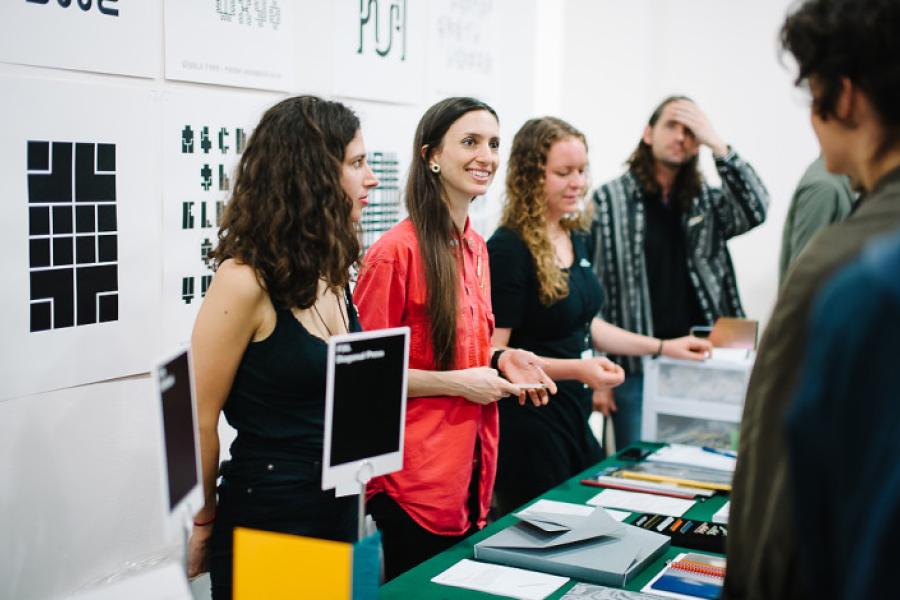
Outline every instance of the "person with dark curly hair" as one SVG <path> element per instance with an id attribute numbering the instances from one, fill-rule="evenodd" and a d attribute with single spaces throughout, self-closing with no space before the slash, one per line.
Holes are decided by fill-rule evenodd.
<path id="1" fill-rule="evenodd" d="M 528 120 L 514 136 L 506 178 L 506 200 L 500 226 L 487 243 L 492 265 L 503 265 L 491 271 L 491 287 L 496 326 L 492 339 L 495 347 L 513 346 L 529 350 L 545 359 L 545 370 L 558 384 L 558 392 L 549 406 L 520 406 L 505 399 L 500 401 L 501 439 L 495 495 L 497 516 L 503 515 L 601 460 L 601 449 L 587 423 L 592 410 L 592 395 L 620 384 L 625 377 L 621 367 L 604 357 L 591 356 L 591 349 L 627 355 L 654 354 L 660 340 L 622 330 L 595 317 L 603 302 L 603 290 L 591 266 L 590 207 L 584 204 L 588 183 L 587 143 L 583 134 L 567 122 L 552 116 Z M 684 337 L 667 341 L 663 352 L 672 357 L 693 358 L 710 350 L 708 341 Z"/>
<path id="2" fill-rule="evenodd" d="M 811 95 L 811 122 L 829 172 L 846 175 L 865 192 L 847 219 L 823 230 L 804 250 L 787 275 L 760 345 L 750 380 L 742 418 L 738 458 L 734 475 L 727 547 L 728 566 L 722 598 L 739 599 L 821 598 L 804 574 L 832 576 L 838 571 L 866 567 L 855 560 L 845 564 L 844 558 L 864 546 L 867 534 L 862 511 L 851 517 L 825 518 L 798 529 L 794 501 L 797 496 L 823 505 L 821 514 L 830 514 L 830 508 L 864 510 L 860 505 L 864 487 L 829 488 L 824 496 L 813 497 L 794 486 L 820 484 L 814 469 L 829 464 L 828 453 L 856 453 L 838 438 L 816 438 L 811 449 L 799 423 L 793 422 L 795 451 L 820 463 L 807 471 L 802 461 L 791 466 L 788 454 L 786 417 L 798 387 L 800 371 L 816 333 L 808 327 L 815 297 L 837 271 L 858 257 L 870 240 L 900 227 L 900 32 L 900 3 L 895 0 L 809 0 L 791 9 L 781 29 L 781 46 L 794 57 L 799 70 L 794 83 L 807 87 Z M 866 485 L 884 474 L 880 467 L 864 462 L 849 464 L 848 480 L 866 472 Z M 833 544 L 837 540 L 853 541 L 853 545 L 830 546 L 829 560 L 813 566 L 803 560 L 817 553 L 807 546 Z M 887 597 L 893 594 L 860 594 L 860 589 L 835 586 L 824 590 L 833 598 Z M 843 396 L 842 401 L 857 404 L 856 411 L 869 411 L 867 396 Z M 861 569 L 846 580 L 863 583 L 867 573 Z M 889 538 L 895 545 L 876 550 L 897 556 L 896 538 Z M 882 519 L 871 523 L 880 530 L 892 525 Z M 830 369 L 841 370 L 856 362 L 830 364 Z M 847 432 L 859 429 L 849 422 Z"/>
<path id="3" fill-rule="evenodd" d="M 547 389 L 530 389 L 527 393 L 516 384 L 545 384 L 555 393 L 556 386 L 541 370 L 542 361 L 530 352 L 519 350 L 492 351 L 493 320 L 487 250 L 484 241 L 470 225 L 468 211 L 473 199 L 486 193 L 499 164 L 499 123 L 494 109 L 474 98 L 458 97 L 441 100 L 427 110 L 417 126 L 405 195 L 409 216 L 383 235 L 367 252 L 354 294 L 366 330 L 407 325 L 411 330 L 403 470 L 371 481 L 367 489 L 368 507 L 382 535 L 386 579 L 391 579 L 485 526 L 495 479 L 498 436 L 497 400 L 507 395 L 542 406 L 548 402 Z"/>
<path id="4" fill-rule="evenodd" d="M 685 336 L 693 325 L 712 325 L 719 316 L 744 316 L 727 241 L 763 223 L 770 197 L 752 167 L 724 142 L 701 109 L 686 96 L 670 96 L 657 106 L 645 127 L 639 143 L 629 159 L 627 173 L 600 186 L 593 194 L 595 209 L 592 228 L 595 249 L 592 264 L 608 295 L 602 314 L 607 322 L 630 331 L 658 338 L 657 356 L 665 352 L 666 339 Z M 617 448 L 639 439 L 642 419 L 643 379 L 640 359 L 616 355 L 611 358 L 623 366 L 627 377 L 623 385 L 596 395 L 594 407 L 613 418 Z M 700 146 L 710 147 L 723 188 L 707 186 L 697 166 Z"/>
<path id="5" fill-rule="evenodd" d="M 231 598 L 233 529 L 238 526 L 344 541 L 356 539 L 356 500 L 351 497 L 336 499 L 333 491 L 321 491 L 321 479 L 327 338 L 360 328 L 348 290 L 351 267 L 361 254 L 357 228 L 369 191 L 379 183 L 366 161 L 366 151 L 358 117 L 344 105 L 311 96 L 287 98 L 266 111 L 250 138 L 237 168 L 234 187 L 212 256 L 217 270 L 199 312 L 192 335 L 205 505 L 196 516 L 189 546 L 189 575 L 210 569 L 213 598 Z M 237 433 L 217 491 L 219 448 L 217 425 L 221 412 Z"/>

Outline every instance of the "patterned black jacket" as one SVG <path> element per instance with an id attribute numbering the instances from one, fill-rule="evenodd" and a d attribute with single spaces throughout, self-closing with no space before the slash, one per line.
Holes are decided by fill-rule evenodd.
<path id="1" fill-rule="evenodd" d="M 682 217 L 687 250 L 688 272 L 702 311 L 709 325 L 719 316 L 744 316 L 734 270 L 726 242 L 731 238 L 747 231 L 764 222 L 769 201 L 768 193 L 756 172 L 731 149 L 727 155 L 715 158 L 716 167 L 722 182 L 722 188 L 712 188 L 704 182 L 699 195 L 693 199 L 690 209 Z M 643 193 L 633 173 L 629 171 L 620 177 L 600 186 L 593 194 L 594 212 L 592 228 L 594 247 L 594 267 L 604 287 L 606 302 L 599 314 L 604 320 L 627 330 L 646 335 L 653 335 L 652 313 L 645 265 L 644 242 L 645 227 Z M 640 357 L 610 357 L 622 364 L 627 373 L 641 373 Z"/>

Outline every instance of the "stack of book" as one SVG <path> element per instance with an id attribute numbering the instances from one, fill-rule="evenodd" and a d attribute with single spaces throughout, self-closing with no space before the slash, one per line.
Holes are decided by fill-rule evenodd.
<path id="1" fill-rule="evenodd" d="M 618 476 L 629 479 L 709 490 L 730 492 L 736 458 L 734 454 L 728 451 L 711 448 L 702 448 L 677 444 L 670 444 L 649 455 L 644 462 L 626 467 L 617 472 Z"/>

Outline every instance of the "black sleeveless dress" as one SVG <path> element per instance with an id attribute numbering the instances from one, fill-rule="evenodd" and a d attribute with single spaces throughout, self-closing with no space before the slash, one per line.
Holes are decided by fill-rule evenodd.
<path id="1" fill-rule="evenodd" d="M 540 303 L 534 260 L 528 248 L 514 231 L 500 227 L 487 243 L 490 257 L 492 302 L 497 327 L 513 329 L 508 346 L 524 349 L 549 358 L 576 359 L 590 346 L 589 325 L 603 303 L 603 291 L 590 263 L 591 255 L 588 236 L 578 233 L 571 234 L 575 262 L 566 270 L 570 294 L 549 307 Z M 495 495 L 497 517 L 508 512 L 603 459 L 601 449 L 587 423 L 592 410 L 591 390 L 578 381 L 557 381 L 558 391 L 546 406 L 536 407 L 528 402 L 522 407 L 514 397 L 500 400 L 500 440 Z"/>

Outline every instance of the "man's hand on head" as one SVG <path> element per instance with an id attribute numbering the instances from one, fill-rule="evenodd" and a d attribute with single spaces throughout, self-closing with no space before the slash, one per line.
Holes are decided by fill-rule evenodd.
<path id="1" fill-rule="evenodd" d="M 728 146 L 715 130 L 706 115 L 694 102 L 687 100 L 678 100 L 671 103 L 673 117 L 691 130 L 699 143 L 708 146 L 713 152 L 715 156 L 725 156 L 728 152 Z"/>

